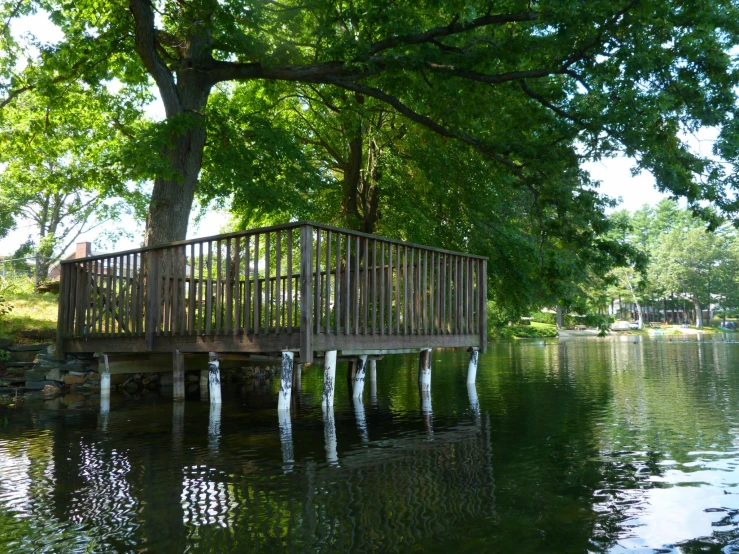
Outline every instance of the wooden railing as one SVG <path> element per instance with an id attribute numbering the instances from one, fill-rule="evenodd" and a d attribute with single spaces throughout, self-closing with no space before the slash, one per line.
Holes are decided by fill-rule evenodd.
<path id="1" fill-rule="evenodd" d="M 315 337 L 373 335 L 380 341 L 391 337 L 455 335 L 475 336 L 483 350 L 486 342 L 486 258 L 417 245 L 309 222 L 301 222 L 62 262 L 58 336 L 60 351 L 65 339 L 144 337 L 150 351 L 157 337 L 203 337 L 285 335 L 300 335 L 301 360 L 311 361 Z"/>

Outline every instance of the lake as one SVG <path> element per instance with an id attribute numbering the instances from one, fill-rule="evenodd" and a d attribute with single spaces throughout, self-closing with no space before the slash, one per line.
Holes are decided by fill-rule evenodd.
<path id="1" fill-rule="evenodd" d="M 495 552 L 508 553 L 611 552 L 739 552 L 739 343 L 726 342 L 719 334 L 696 339 L 627 337 L 562 341 L 526 340 L 492 344 L 480 359 L 476 388 L 465 385 L 467 354 L 462 351 L 434 351 L 431 404 L 422 406 L 417 387 L 418 355 L 391 355 L 377 362 L 376 390 L 367 382 L 362 403 L 353 402 L 346 383 L 346 364 L 338 364 L 334 414 L 321 409 L 322 368 L 306 367 L 300 392 L 294 390 L 291 419 L 281 421 L 276 410 L 278 383 L 224 385 L 224 401 L 220 412 L 194 397 L 177 406 L 156 392 L 133 396 L 113 393 L 110 414 L 99 413 L 99 398 L 72 394 L 50 401 L 36 400 L 0 405 L 0 552 Z"/>

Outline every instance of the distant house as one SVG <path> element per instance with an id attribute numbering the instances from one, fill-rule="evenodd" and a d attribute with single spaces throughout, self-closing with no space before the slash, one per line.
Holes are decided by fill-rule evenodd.
<path id="1" fill-rule="evenodd" d="M 92 247 L 92 243 L 88 242 L 78 242 L 76 245 L 75 251 L 71 254 L 64 258 L 64 260 L 68 260 L 82 258 L 95 255 L 104 254 L 104 252 L 93 252 Z M 57 263 L 50 268 L 48 276 L 48 281 L 60 281 L 61 267 L 59 263 Z"/>

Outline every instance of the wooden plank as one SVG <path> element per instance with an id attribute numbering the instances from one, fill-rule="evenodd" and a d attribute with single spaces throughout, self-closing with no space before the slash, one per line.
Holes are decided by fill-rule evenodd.
<path id="1" fill-rule="evenodd" d="M 260 328 L 260 319 L 261 311 L 260 313 L 261 296 L 260 292 L 258 268 L 259 264 L 259 255 L 260 235 L 255 235 L 254 238 L 255 243 L 254 246 L 254 259 L 253 282 L 253 331 L 255 334 L 259 334 Z"/>
<path id="2" fill-rule="evenodd" d="M 275 279 L 276 285 L 275 308 L 275 332 L 279 334 L 282 321 L 281 322 L 282 296 L 282 285 L 281 246 L 282 236 L 281 231 L 276 231 L 275 238 L 276 236 L 275 253 L 276 258 Z"/>
<path id="3" fill-rule="evenodd" d="M 439 287 L 440 302 L 439 309 L 439 333 L 446 333 L 446 302 L 447 290 L 446 288 L 447 284 L 446 273 L 447 275 L 446 266 L 446 255 L 440 255 L 440 269 L 439 278 L 440 276 Z"/>
<path id="4" fill-rule="evenodd" d="M 248 333 L 252 321 L 251 316 L 251 302 L 250 273 L 250 239 L 248 236 L 244 238 L 244 261 L 245 265 L 244 272 L 244 333 Z"/>
<path id="5" fill-rule="evenodd" d="M 204 252 L 204 243 L 200 241 L 198 251 L 198 281 L 197 285 L 198 293 L 198 312 L 197 335 L 201 335 L 203 333 L 205 316 L 205 288 L 203 285 L 204 281 L 203 277 L 204 271 L 204 263 L 205 259 Z"/>
<path id="6" fill-rule="evenodd" d="M 393 267 L 393 256 L 394 246 L 391 244 L 387 244 L 388 252 L 387 290 L 387 335 L 393 335 L 393 288 L 394 284 Z"/>
<path id="7" fill-rule="evenodd" d="M 322 286 L 321 277 L 321 237 L 322 233 L 316 230 L 315 247 L 315 270 L 313 283 L 314 291 L 314 297 L 313 306 L 314 310 L 313 321 L 315 333 L 321 333 L 321 312 L 322 314 L 321 297 Z M 291 320 L 292 308 L 292 300 L 289 299 L 288 312 L 288 319 Z M 288 263 L 290 273 L 292 276 L 292 265 L 290 260 Z M 289 242 L 289 256 L 291 252 L 291 242 Z M 291 332 L 291 321 L 288 328 L 288 333 Z M 287 295 L 290 299 L 291 294 L 290 288 Z M 292 233 L 289 234 L 289 241 L 292 237 Z M 291 277 L 290 283 L 293 281 Z"/>
<path id="8" fill-rule="evenodd" d="M 362 294 L 362 303 L 363 317 L 362 334 L 368 334 L 369 297 L 369 268 L 368 264 L 369 258 L 369 239 L 365 238 L 364 240 L 363 257 L 363 270 L 362 275 L 363 279 Z"/>
<path id="9" fill-rule="evenodd" d="M 65 339 L 63 350 L 70 353 L 77 352 L 94 352 L 99 351 L 115 353 L 157 352 L 170 353 L 177 348 L 186 353 L 215 352 L 252 352 L 256 353 L 277 352 L 284 350 L 300 351 L 300 336 L 296 333 L 292 335 L 245 335 L 181 337 L 157 337 L 152 350 L 148 349 L 144 337 L 129 337 L 78 339 Z M 421 336 L 401 336 L 388 337 L 382 343 L 383 348 L 388 350 L 412 348 L 417 351 L 423 348 L 466 348 L 479 346 L 478 335 L 442 335 L 432 338 Z M 331 334 L 323 334 L 313 337 L 313 351 L 340 350 L 352 349 L 376 351 L 378 346 L 376 338 L 370 335 L 357 337 Z"/>
<path id="10" fill-rule="evenodd" d="M 403 297 L 402 310 L 403 330 L 403 334 L 408 334 L 409 304 L 409 286 L 411 279 L 409 276 L 408 253 L 408 247 L 404 246 L 403 249 Z"/>
<path id="11" fill-rule="evenodd" d="M 343 325 L 344 333 L 347 334 L 350 332 L 350 312 L 352 299 L 351 280 L 351 256 L 352 252 L 351 239 L 350 235 L 346 234 L 344 238 L 346 252 L 345 259 L 346 259 L 343 284 L 344 282 L 344 295 Z"/>
<path id="12" fill-rule="evenodd" d="M 331 309 L 330 302 L 331 262 L 331 238 L 332 234 L 329 230 L 327 233 L 326 250 L 325 290 L 325 332 L 330 334 L 330 321 Z"/>
<path id="13" fill-rule="evenodd" d="M 212 330 L 213 289 L 213 243 L 209 240 L 207 249 L 206 274 L 205 308 L 204 319 L 205 334 L 209 336 Z"/>
<path id="14" fill-rule="evenodd" d="M 123 323 L 124 333 L 127 335 L 131 334 L 131 318 L 130 291 L 130 285 L 131 281 L 130 277 L 131 269 L 131 265 L 130 254 L 123 257 L 125 268 L 122 276 L 124 284 L 123 293 Z"/>
<path id="15" fill-rule="evenodd" d="M 222 240 L 239 236 L 253 236 L 257 234 L 264 234 L 278 230 L 297 229 L 304 225 L 309 225 L 317 229 L 328 230 L 340 233 L 350 233 L 354 236 L 364 237 L 383 240 L 389 244 L 398 244 L 411 247 L 428 249 L 437 252 L 455 255 L 466 255 L 472 258 L 487 260 L 487 257 L 430 247 L 426 245 L 402 241 L 361 232 L 357 231 L 351 231 L 315 222 L 302 220 L 298 222 L 271 226 L 224 234 L 172 242 L 166 246 L 173 247 L 214 240 Z M 63 260 L 61 264 L 70 264 L 106 258 L 108 254 L 104 254 L 71 260 Z M 128 250 L 116 253 L 118 255 L 123 255 L 131 253 L 142 253 L 161 248 L 161 246 L 150 246 L 141 248 Z"/>
<path id="16" fill-rule="evenodd" d="M 139 287 L 138 255 L 133 254 L 131 258 L 131 320 L 130 324 L 131 330 L 131 334 L 137 334 L 140 328 L 139 313 L 138 309 Z"/>
<path id="17" fill-rule="evenodd" d="M 231 333 L 233 308 L 232 269 L 231 265 L 232 261 L 231 243 L 232 239 L 226 239 L 225 271 L 224 294 L 223 321 L 223 332 L 227 334 Z"/>
<path id="18" fill-rule="evenodd" d="M 487 287 L 487 272 L 486 270 L 487 260 L 479 260 L 481 264 L 478 281 L 478 294 L 480 306 L 479 307 L 478 338 L 479 346 L 482 353 L 486 353 L 487 343 L 487 295 L 486 291 Z"/>
<path id="19" fill-rule="evenodd" d="M 196 270 L 195 263 L 196 258 L 195 253 L 195 244 L 190 244 L 189 269 L 188 305 L 188 317 L 187 334 L 193 335 L 195 331 L 196 309 L 196 294 L 195 271 Z"/>
<path id="20" fill-rule="evenodd" d="M 160 283 L 159 273 L 161 250 L 152 250 L 147 253 L 148 258 L 145 265 L 146 269 L 145 338 L 146 349 L 151 350 L 154 348 L 159 300 L 159 296 L 158 292 Z"/>
<path id="21" fill-rule="evenodd" d="M 429 293 L 428 268 L 429 270 L 428 262 L 429 252 L 424 249 L 423 254 L 422 283 L 421 309 L 422 314 L 421 325 L 424 334 L 429 334 L 429 309 L 430 305 L 429 298 L 430 298 Z"/>
<path id="22" fill-rule="evenodd" d="M 60 289 L 58 305 L 56 344 L 56 356 L 58 360 L 64 360 L 64 338 L 66 333 L 65 318 L 66 307 L 68 304 L 68 274 L 70 266 L 60 266 Z"/>
<path id="23" fill-rule="evenodd" d="M 359 324 L 359 313 L 360 291 L 361 284 L 360 277 L 360 241 L 359 237 L 355 237 L 353 281 L 352 289 L 353 303 L 353 313 L 352 320 L 353 334 L 358 334 Z"/>
<path id="24" fill-rule="evenodd" d="M 293 300 L 293 260 L 292 256 L 293 244 L 293 231 L 289 230 L 287 233 L 287 241 L 286 245 L 287 251 L 286 272 L 287 276 L 286 283 L 286 300 L 287 304 L 286 317 L 286 322 L 287 334 L 292 333 L 293 321 L 293 311 L 294 307 Z M 320 256 L 318 256 L 319 264 L 320 262 Z"/>
<path id="25" fill-rule="evenodd" d="M 334 316 L 335 332 L 337 335 L 340 331 L 341 323 L 341 312 L 340 308 L 341 298 L 341 234 L 336 234 L 336 261 L 334 285 Z"/>
<path id="26" fill-rule="evenodd" d="M 222 327 L 222 311 L 223 307 L 222 298 L 223 294 L 222 269 L 222 241 L 218 240 L 216 244 L 216 273 L 214 277 L 215 285 L 215 334 L 220 336 Z"/>
<path id="27" fill-rule="evenodd" d="M 371 310 L 371 332 L 373 335 L 376 333 L 377 307 L 377 252 L 377 241 L 373 239 L 372 242 L 372 261 L 371 284 L 371 292 L 370 296 Z"/>
<path id="28" fill-rule="evenodd" d="M 152 350 L 148 349 L 144 339 L 140 337 L 131 337 L 101 338 L 88 340 L 80 339 L 65 339 L 63 349 L 68 352 L 82 352 L 141 353 L 152 352 L 171 353 L 173 349 L 180 349 L 183 353 L 220 352 L 252 352 L 256 353 L 277 352 L 284 350 L 299 352 L 300 348 L 300 335 L 296 333 L 290 336 L 262 335 L 240 335 L 236 337 L 232 335 L 212 336 L 205 335 L 196 337 L 158 337 Z"/>
<path id="29" fill-rule="evenodd" d="M 264 321 L 264 332 L 269 333 L 271 321 L 271 305 L 270 292 L 271 284 L 270 280 L 271 262 L 270 258 L 271 250 L 271 234 L 267 233 L 265 236 L 265 268 L 264 291 L 264 310 L 265 314 Z"/>
<path id="30" fill-rule="evenodd" d="M 379 296 L 378 300 L 379 310 L 379 334 L 384 336 L 385 326 L 385 281 L 386 283 L 385 274 L 385 243 L 381 241 L 380 244 L 380 262 L 377 274 L 379 281 Z"/>
<path id="31" fill-rule="evenodd" d="M 400 336 L 400 328 L 402 309 L 403 307 L 401 295 L 401 274 L 402 270 L 401 249 L 404 247 L 398 243 L 395 247 L 397 249 L 396 256 L 397 263 L 395 285 L 395 317 L 396 315 L 395 324 L 395 334 Z"/>
<path id="32" fill-rule="evenodd" d="M 170 263 L 171 273 L 169 281 L 169 295 L 171 296 L 170 315 L 170 325 L 169 330 L 172 335 L 178 334 L 179 328 L 179 309 L 180 305 L 179 282 L 180 262 L 178 248 L 171 248 L 168 252 L 170 259 Z"/>
<path id="33" fill-rule="evenodd" d="M 242 306 L 241 299 L 240 271 L 241 255 L 241 238 L 237 236 L 234 240 L 233 268 L 232 281 L 233 279 L 234 302 L 234 314 L 233 333 L 237 335 L 242 327 L 242 317 L 241 310 Z"/>
<path id="34" fill-rule="evenodd" d="M 313 359 L 313 308 L 312 304 L 313 300 L 313 276 L 312 269 L 313 263 L 312 256 L 313 252 L 312 235 L 313 231 L 310 226 L 305 226 L 301 228 L 301 240 L 300 245 L 301 249 L 300 270 L 301 312 L 300 335 L 300 357 L 302 362 L 307 363 L 312 363 Z"/>

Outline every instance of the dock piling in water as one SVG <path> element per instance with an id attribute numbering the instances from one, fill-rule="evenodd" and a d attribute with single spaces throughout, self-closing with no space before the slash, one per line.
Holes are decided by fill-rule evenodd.
<path id="1" fill-rule="evenodd" d="M 278 398 L 278 410 L 289 410 L 290 406 L 292 389 L 293 369 L 294 356 L 293 352 L 287 351 L 283 351 L 282 355 L 280 381 L 280 390 Z"/>
<path id="2" fill-rule="evenodd" d="M 419 357 L 419 373 L 418 378 L 420 391 L 430 393 L 431 385 L 432 352 L 430 348 L 421 350 Z"/>
<path id="3" fill-rule="evenodd" d="M 474 384 L 476 380 L 477 366 L 478 366 L 479 350 L 471 347 L 470 352 L 470 357 L 468 366 L 467 379 L 467 383 L 470 384 L 470 383 Z"/>
<path id="4" fill-rule="evenodd" d="M 323 392 L 322 405 L 325 407 L 332 407 L 334 402 L 335 375 L 337 354 L 336 350 L 332 350 L 325 353 L 324 362 L 324 371 Z"/>
<path id="5" fill-rule="evenodd" d="M 368 355 L 360 355 L 357 360 L 354 378 L 353 397 L 361 399 L 363 395 L 365 377 Z"/>
<path id="6" fill-rule="evenodd" d="M 221 393 L 221 383 L 219 365 L 219 360 L 217 354 L 214 352 L 210 352 L 209 355 L 208 371 L 209 375 L 209 396 L 211 405 L 216 404 L 221 404 L 222 400 Z"/>
<path id="7" fill-rule="evenodd" d="M 183 353 L 179 350 L 175 350 L 173 353 L 173 401 L 184 401 L 185 397 L 185 371 L 184 366 L 185 366 Z"/>

